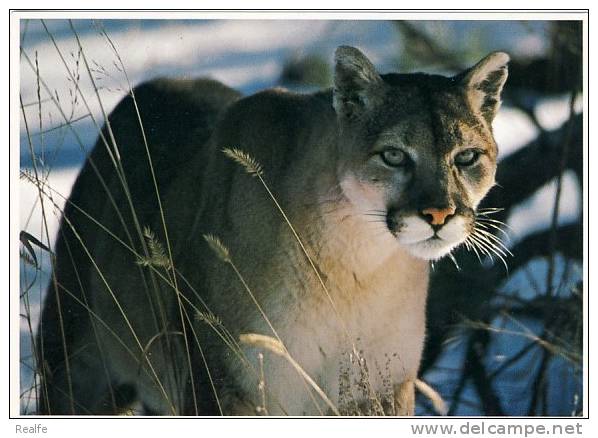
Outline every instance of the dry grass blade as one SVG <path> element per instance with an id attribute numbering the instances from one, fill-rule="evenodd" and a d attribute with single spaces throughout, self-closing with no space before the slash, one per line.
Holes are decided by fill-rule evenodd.
<path id="1" fill-rule="evenodd" d="M 266 393 L 264 370 L 263 362 L 264 364 L 264 358 L 263 353 L 260 352 L 258 355 L 259 368 L 260 372 L 260 379 L 258 385 L 258 389 L 260 396 L 261 401 L 261 405 L 256 408 L 256 412 L 259 415 L 269 416 L 269 412 L 267 408 Z"/>
<path id="2" fill-rule="evenodd" d="M 34 266 L 38 267 L 38 260 L 32 245 L 33 244 L 46 251 L 52 253 L 49 247 L 44 244 L 28 232 L 22 230 L 19 237 L 21 242 L 24 246 L 33 260 L 34 262 Z"/>
<path id="3" fill-rule="evenodd" d="M 310 385 L 326 404 L 335 415 L 340 416 L 340 413 L 336 407 L 324 392 L 299 364 L 295 361 L 281 342 L 269 336 L 252 333 L 245 334 L 241 334 L 239 338 L 241 343 L 255 347 L 267 350 L 286 359 L 306 382 Z"/>
<path id="4" fill-rule="evenodd" d="M 233 270 L 237 278 L 238 279 L 267 324 L 276 338 L 276 343 L 277 341 L 281 347 L 286 349 L 282 340 L 266 313 L 258 301 L 247 282 L 230 256 L 230 252 L 218 238 L 212 235 L 203 235 L 210 247 L 222 261 L 228 264 Z M 318 411 L 321 411 L 320 407 L 314 398 L 305 381 L 303 382 Z M 259 175 L 258 178 L 262 178 Z"/>
<path id="5" fill-rule="evenodd" d="M 29 252 L 22 250 L 21 250 L 19 254 L 20 258 L 24 263 L 33 267 L 37 269 L 39 269 L 37 259 L 35 259 L 31 256 Z M 28 289 L 30 288 L 26 288 L 24 289 Z"/>
<path id="6" fill-rule="evenodd" d="M 239 359 L 243 365 L 247 367 L 249 371 L 257 375 L 256 370 L 251 367 L 249 362 L 238 346 L 237 341 L 224 326 L 219 318 L 210 311 L 206 302 L 201 297 L 195 289 L 181 272 L 176 271 L 177 274 L 195 295 L 207 311 L 203 312 L 194 305 L 190 300 L 181 294 L 181 298 L 186 301 L 188 305 L 192 307 L 197 314 L 197 319 L 208 324 Z M 97 220 L 68 199 L 43 181 L 36 180 L 34 176 L 31 172 L 21 172 L 21 177 L 39 188 L 44 196 L 48 198 L 52 203 L 54 208 L 61 213 L 64 213 L 58 205 L 54 202 L 52 197 L 49 193 L 56 195 L 70 205 L 78 212 L 95 224 L 104 233 L 125 249 L 129 253 L 138 260 L 144 257 L 143 256 L 113 233 Z M 164 272 L 154 265 L 150 263 L 147 267 L 159 278 L 173 290 L 176 290 L 170 279 L 165 276 Z M 75 296 L 69 293 L 73 299 L 82 305 Z M 93 314 L 91 310 L 84 306 L 87 311 Z M 136 358 L 134 354 L 130 352 L 131 357 Z M 108 328 L 103 321 L 98 321 Z M 202 352 L 200 346 L 200 354 L 204 354 Z M 279 404 L 278 400 L 273 401 Z M 118 341 L 122 342 L 118 337 Z"/>
<path id="7" fill-rule="evenodd" d="M 288 354 L 286 349 L 282 343 L 276 339 L 269 336 L 251 333 L 246 334 L 241 334 L 239 337 L 241 343 L 264 349 L 283 357 L 286 357 Z"/>
<path id="8" fill-rule="evenodd" d="M 577 367 L 581 360 L 581 355 L 578 355 L 571 351 L 567 348 L 550 341 L 539 336 L 532 331 L 522 323 L 509 315 L 505 313 L 504 317 L 508 319 L 515 324 L 521 327 L 522 331 L 513 330 L 500 327 L 496 327 L 490 324 L 480 321 L 474 321 L 467 319 L 464 320 L 463 325 L 464 327 L 477 330 L 485 330 L 489 332 L 504 335 L 508 335 L 525 338 L 533 342 L 537 345 L 543 348 L 550 353 L 561 357 Z M 564 341 L 562 345 L 567 345 Z"/>
<path id="9" fill-rule="evenodd" d="M 243 166 L 249 174 L 257 177 L 284 220 L 296 241 L 300 247 L 320 285 L 341 325 L 347 339 L 351 346 L 354 353 L 357 353 L 354 339 L 347 325 L 341 316 L 331 295 L 314 261 L 310 255 L 303 241 L 282 207 L 266 182 L 263 177 L 263 171 L 261 165 L 252 157 L 248 154 L 236 148 L 230 149 L 226 147 L 223 151 L 225 155 Z"/>
<path id="10" fill-rule="evenodd" d="M 416 388 L 426 397 L 430 400 L 435 411 L 440 415 L 445 416 L 448 412 L 448 408 L 439 393 L 430 386 L 425 382 L 417 378 L 414 383 Z"/>

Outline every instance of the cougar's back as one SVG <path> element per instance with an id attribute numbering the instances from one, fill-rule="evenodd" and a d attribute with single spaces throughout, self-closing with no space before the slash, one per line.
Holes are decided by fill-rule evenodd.
<path id="1" fill-rule="evenodd" d="M 88 413 L 92 407 L 72 405 L 67 401 L 69 390 L 66 374 L 72 371 L 66 358 L 76 354 L 72 347 L 74 339 L 90 329 L 89 298 L 89 276 L 102 269 L 102 261 L 95 258 L 96 242 L 100 239 L 112 239 L 110 232 L 139 252 L 143 252 L 143 238 L 139 232 L 144 225 L 152 222 L 159 209 L 156 192 L 152 183 L 154 176 L 159 191 L 165 192 L 180 166 L 202 151 L 202 146 L 210 136 L 217 120 L 224 109 L 240 97 L 239 93 L 216 81 L 207 79 L 189 80 L 156 79 L 138 86 L 118 104 L 103 128 L 76 181 L 64 210 L 55 246 L 54 274 L 47 292 L 37 336 L 37 353 L 41 364 L 42 380 L 39 405 L 40 413 L 49 414 Z M 100 355 L 96 345 L 86 345 L 90 355 Z M 106 211 L 112 211 L 112 220 L 99 221 Z M 117 397 L 128 398 L 126 389 L 120 397 L 116 389 Z M 106 405 L 106 411 L 111 411 L 113 407 Z"/>

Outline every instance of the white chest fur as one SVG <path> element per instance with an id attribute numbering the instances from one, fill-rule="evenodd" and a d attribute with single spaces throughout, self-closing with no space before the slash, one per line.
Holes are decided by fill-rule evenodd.
<path id="1" fill-rule="evenodd" d="M 360 379 L 358 366 L 351 363 L 350 354 L 354 345 L 367 361 L 369 383 L 374 391 L 383 391 L 382 376 L 395 384 L 417 376 L 425 332 L 425 306 L 428 278 L 427 263 L 404 252 L 390 234 L 372 228 L 370 223 L 338 213 L 333 230 L 324 225 L 319 237 L 317 260 L 325 278 L 327 293 L 316 281 L 311 286 L 310 299 L 302 300 L 295 309 L 277 309 L 276 314 L 288 316 L 278 318 L 279 334 L 292 356 L 317 383 L 334 403 L 338 402 L 341 369 L 351 369 L 354 375 L 349 380 Z M 264 366 L 267 386 L 272 399 L 268 406 L 271 414 L 283 413 L 276 407 L 281 406 L 291 415 L 316 415 L 322 413 L 316 405 L 322 399 L 308 391 L 306 384 L 293 368 L 282 359 L 271 355 L 266 355 Z M 354 395 L 359 398 L 359 392 L 355 386 Z"/>

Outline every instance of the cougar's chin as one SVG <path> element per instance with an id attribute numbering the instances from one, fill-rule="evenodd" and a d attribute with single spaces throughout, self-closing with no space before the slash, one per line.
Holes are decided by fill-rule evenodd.
<path id="1" fill-rule="evenodd" d="M 426 260 L 437 260 L 448 254 L 454 249 L 466 240 L 468 233 L 465 219 L 461 217 L 456 217 L 452 219 L 437 232 L 424 220 L 415 216 L 411 216 L 403 219 L 400 229 L 396 234 L 397 241 L 408 251 L 414 256 Z"/>
<path id="2" fill-rule="evenodd" d="M 447 242 L 441 239 L 431 238 L 414 244 L 404 245 L 405 248 L 415 257 L 426 260 L 437 260 L 445 256 L 462 243 L 462 241 L 456 242 Z"/>

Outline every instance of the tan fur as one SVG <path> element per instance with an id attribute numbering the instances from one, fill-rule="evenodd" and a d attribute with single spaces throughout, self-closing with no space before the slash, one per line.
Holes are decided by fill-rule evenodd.
<path id="1" fill-rule="evenodd" d="M 165 247 L 170 244 L 178 291 L 146 267 L 142 275 L 130 251 L 103 235 L 92 250 L 102 274 L 92 271 L 85 280 L 92 309 L 105 323 L 95 325 L 111 382 L 133 385 L 137 396 L 151 412 L 166 414 L 219 414 L 252 414 L 261 403 L 257 375 L 246 367 L 205 322 L 195 318 L 195 310 L 214 313 L 235 338 L 246 332 L 280 337 L 289 353 L 335 404 L 339 401 L 339 367 L 351 365 L 356 353 L 367 362 L 370 384 L 374 391 L 385 390 L 378 369 L 393 382 L 400 415 L 414 415 L 414 389 L 425 338 L 425 308 L 430 260 L 441 258 L 466 239 L 474 224 L 476 206 L 494 183 L 496 148 L 488 122 L 490 103 L 496 108 L 502 83 L 485 88 L 496 94 L 479 99 L 482 81 L 506 63 L 505 54 L 496 55 L 453 80 L 435 76 L 380 76 L 365 56 L 352 47 L 337 49 L 334 91 L 303 96 L 279 90 L 269 90 L 231 104 L 216 123 L 213 133 L 161 192 L 168 240 L 159 213 L 146 223 Z M 269 414 L 314 415 L 328 412 L 324 403 L 312 394 L 301 377 L 286 360 L 266 352 L 263 365 Z M 265 186 L 222 153 L 223 148 L 237 147 L 262 164 Z M 219 259 L 202 238 L 207 233 L 217 236 L 228 249 L 235 268 Z M 325 286 L 320 282 L 292 231 L 268 193 L 269 188 L 301 238 Z M 450 210 L 443 224 L 431 224 L 425 211 Z M 71 347 L 94 341 L 90 325 L 79 328 L 80 336 Z M 242 346 L 253 369 L 258 370 L 258 348 Z M 115 223 L 114 209 L 107 204 L 99 220 L 104 224 Z M 472 147 L 477 151 L 474 164 L 457 165 Z M 94 407 L 90 394 L 76 394 L 79 403 Z M 269 319 L 267 323 L 245 287 L 249 289 Z M 172 279 L 172 270 L 158 268 L 163 277 Z M 91 378 L 78 367 L 76 379 Z"/>

